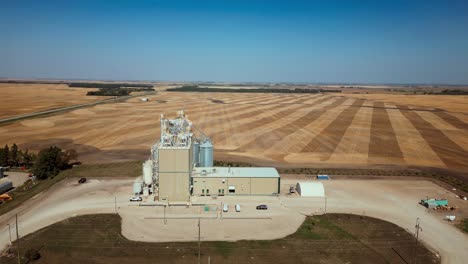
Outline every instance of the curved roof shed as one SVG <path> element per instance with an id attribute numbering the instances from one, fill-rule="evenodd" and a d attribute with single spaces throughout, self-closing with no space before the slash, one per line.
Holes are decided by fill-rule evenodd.
<path id="1" fill-rule="evenodd" d="M 320 182 L 298 182 L 296 186 L 296 189 L 299 194 L 304 197 L 323 197 L 325 196 L 325 192 L 323 184 Z"/>

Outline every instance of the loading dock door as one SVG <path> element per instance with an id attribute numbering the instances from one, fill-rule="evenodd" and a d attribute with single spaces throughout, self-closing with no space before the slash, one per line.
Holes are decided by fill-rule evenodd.
<path id="1" fill-rule="evenodd" d="M 233 185 L 229 185 L 228 188 L 229 193 L 235 193 L 235 186 Z"/>

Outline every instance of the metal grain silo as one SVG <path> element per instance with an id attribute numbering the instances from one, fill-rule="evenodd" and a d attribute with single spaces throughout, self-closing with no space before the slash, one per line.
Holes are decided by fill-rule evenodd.
<path id="1" fill-rule="evenodd" d="M 200 147 L 200 167 L 212 167 L 213 165 L 213 147 L 212 143 L 208 140 L 207 140 L 201 144 Z"/>
<path id="2" fill-rule="evenodd" d="M 193 143 L 193 163 L 195 166 L 199 166 L 200 164 L 200 146 L 199 142 L 195 141 Z"/>

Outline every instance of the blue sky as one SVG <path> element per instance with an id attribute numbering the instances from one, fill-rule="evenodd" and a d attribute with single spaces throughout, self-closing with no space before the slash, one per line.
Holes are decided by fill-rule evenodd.
<path id="1" fill-rule="evenodd" d="M 292 82 L 371 83 L 431 83 L 468 84 L 468 1 L 397 1 L 149 1 L 37 1 L 1 0 L 0 8 L 0 78 L 44 78 L 142 80 Z"/>

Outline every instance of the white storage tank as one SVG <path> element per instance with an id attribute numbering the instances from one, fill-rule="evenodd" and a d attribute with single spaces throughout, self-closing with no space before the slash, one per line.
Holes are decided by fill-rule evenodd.
<path id="1" fill-rule="evenodd" d="M 142 187 L 143 183 L 141 182 L 135 182 L 133 186 L 133 193 L 135 194 L 139 194 L 137 195 L 141 194 L 142 190 Z"/>
<path id="2" fill-rule="evenodd" d="M 143 187 L 143 196 L 145 196 L 145 197 L 149 196 L 149 188 L 150 187 L 147 186 Z"/>
<path id="3" fill-rule="evenodd" d="M 143 163 L 143 180 L 146 185 L 150 185 L 153 183 L 152 174 L 152 161 L 150 160 L 148 160 Z"/>
<path id="4" fill-rule="evenodd" d="M 204 142 L 200 145 L 200 167 L 212 167 L 213 165 L 213 146 L 209 139 Z"/>

